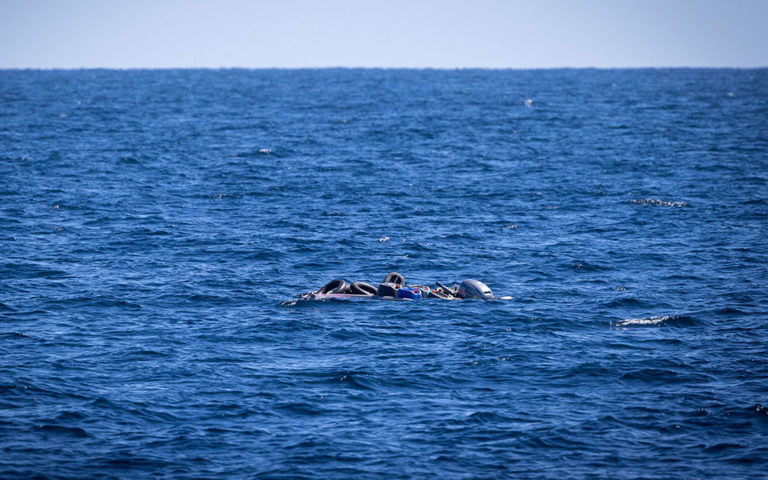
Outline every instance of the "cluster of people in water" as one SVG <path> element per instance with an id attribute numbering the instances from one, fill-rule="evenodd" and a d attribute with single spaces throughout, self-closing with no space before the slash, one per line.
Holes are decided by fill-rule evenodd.
<path id="1" fill-rule="evenodd" d="M 434 298 L 450 300 L 455 299 L 491 299 L 495 298 L 490 288 L 482 282 L 474 279 L 467 279 L 458 284 L 448 287 L 437 281 L 434 287 L 423 285 L 407 285 L 404 276 L 396 272 L 390 272 L 377 287 L 369 283 L 357 281 L 350 283 L 343 279 L 334 279 L 316 291 L 303 294 L 301 298 L 312 299 L 358 297 L 370 297 L 386 299 L 408 299 L 417 300 L 427 298 Z"/>

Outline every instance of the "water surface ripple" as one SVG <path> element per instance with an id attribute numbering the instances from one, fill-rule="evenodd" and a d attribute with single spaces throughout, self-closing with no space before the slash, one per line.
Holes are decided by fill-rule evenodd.
<path id="1" fill-rule="evenodd" d="M 768 467 L 768 229 L 768 70 L 551 70 L 533 71 L 331 70 L 0 71 L 0 476 L 4 478 L 123 478 L 127 477 L 339 479 L 446 478 L 764 478 Z M 482 302 L 290 302 L 291 297 L 338 277 L 375 282 L 394 269 L 413 282 L 451 282 L 474 276 L 513 300 Z"/>

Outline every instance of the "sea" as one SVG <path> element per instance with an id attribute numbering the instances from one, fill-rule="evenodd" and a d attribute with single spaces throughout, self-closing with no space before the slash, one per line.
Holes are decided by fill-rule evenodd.
<path id="1" fill-rule="evenodd" d="M 358 479 L 767 479 L 768 466 L 768 69 L 677 69 L 434 70 L 360 69 L 256 70 L 0 70 L 0 478 L 48 479 L 115 478 Z M 338 278 L 377 285 L 394 270 L 410 284 L 449 285 L 472 277 L 487 284 L 501 300 L 302 300 L 297 297 Z"/>

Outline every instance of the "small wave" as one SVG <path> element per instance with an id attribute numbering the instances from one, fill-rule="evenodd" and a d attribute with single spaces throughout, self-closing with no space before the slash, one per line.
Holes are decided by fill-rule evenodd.
<path id="1" fill-rule="evenodd" d="M 57 425 L 44 424 L 46 425 L 40 425 L 36 427 L 37 430 L 42 432 L 56 434 L 73 436 L 79 438 L 86 438 L 91 436 L 84 429 L 77 427 L 69 427 Z"/>
<path id="2" fill-rule="evenodd" d="M 740 449 L 744 448 L 744 445 L 735 443 L 730 443 L 726 442 L 724 443 L 720 443 L 707 447 L 704 451 L 711 453 L 720 452 L 735 449 Z"/>
<path id="3" fill-rule="evenodd" d="M 675 207 L 680 208 L 689 206 L 688 202 L 678 201 L 666 201 L 658 199 L 648 198 L 641 199 L 633 199 L 629 201 L 634 204 L 647 205 L 659 206 L 666 207 Z"/>
<path id="4" fill-rule="evenodd" d="M 124 355 L 128 358 L 134 359 L 138 358 L 155 357 L 167 357 L 170 355 L 168 353 L 162 352 L 155 350 L 143 348 L 134 348 L 124 353 Z"/>
<path id="5" fill-rule="evenodd" d="M 642 368 L 635 370 L 629 371 L 623 374 L 620 378 L 620 380 L 635 380 L 645 382 L 654 382 L 677 383 L 684 381 L 678 373 L 672 370 L 655 368 Z"/>
<path id="6" fill-rule="evenodd" d="M 627 307 L 647 307 L 652 304 L 632 296 L 628 297 L 617 298 L 603 304 L 606 308 Z"/>
<path id="7" fill-rule="evenodd" d="M 350 387 L 357 389 L 368 390 L 372 390 L 376 388 L 375 382 L 372 380 L 366 377 L 366 375 L 356 372 L 347 372 L 340 377 L 338 381 Z"/>
<path id="8" fill-rule="evenodd" d="M 715 313 L 719 315 L 747 315 L 747 312 L 744 311 L 740 309 L 732 307 L 723 307 L 723 308 L 716 310 Z"/>
<path id="9" fill-rule="evenodd" d="M 164 462 L 143 457 L 134 456 L 128 453 L 120 453 L 121 457 L 106 460 L 107 464 L 112 467 L 129 469 L 127 468 L 148 467 L 155 467 L 162 466 Z"/>
<path id="10" fill-rule="evenodd" d="M 261 148 L 249 151 L 238 152 L 231 154 L 231 157 L 238 157 L 245 158 L 263 156 L 273 156 L 280 157 L 281 155 L 273 150 L 269 148 Z"/>
<path id="11" fill-rule="evenodd" d="M 611 371 L 602 364 L 595 362 L 582 362 L 570 368 L 563 372 L 562 378 L 572 378 L 576 377 L 589 378 L 599 378 L 603 376 L 610 375 Z"/>
<path id="12" fill-rule="evenodd" d="M 477 423 L 481 424 L 488 423 L 497 423 L 502 422 L 509 421 L 509 418 L 497 412 L 485 410 L 481 411 L 476 411 L 472 413 L 467 416 L 465 421 L 468 423 Z"/>
<path id="13" fill-rule="evenodd" d="M 83 413 L 76 411 L 66 410 L 61 412 L 54 418 L 58 421 L 81 420 L 87 417 Z"/>
<path id="14" fill-rule="evenodd" d="M 0 266 L 0 273 L 4 279 L 33 279 L 37 278 L 50 279 L 62 279 L 71 277 L 68 273 L 64 271 L 30 263 L 7 263 Z"/>
<path id="15" fill-rule="evenodd" d="M 117 163 L 123 165 L 138 165 L 141 163 L 140 160 L 134 157 L 130 156 L 124 156 L 119 158 Z"/>
<path id="16" fill-rule="evenodd" d="M 643 318 L 631 318 L 618 321 L 613 323 L 613 326 L 620 327 L 643 326 L 649 326 L 653 327 L 660 326 L 672 326 L 681 327 L 698 325 L 698 323 L 694 318 L 683 315 L 666 315 L 662 316 L 655 316 Z"/>
<path id="17" fill-rule="evenodd" d="M 49 304 L 60 306 L 64 305 L 69 306 L 74 306 L 79 305 L 97 307 L 117 307 L 126 308 L 134 310 L 139 310 L 143 307 L 139 304 L 117 298 L 113 296 L 105 296 L 101 295 L 95 297 L 85 296 L 81 296 L 49 301 Z"/>
<path id="18" fill-rule="evenodd" d="M 219 304 L 227 303 L 229 300 L 228 298 L 216 295 L 204 294 L 198 293 L 187 296 L 186 299 L 192 302 Z"/>
<path id="19" fill-rule="evenodd" d="M 294 401 L 290 402 L 287 402 L 276 404 L 274 408 L 287 411 L 293 414 L 311 416 L 316 415 L 320 415 L 327 412 L 325 409 L 319 408 L 316 404 L 298 401 Z"/>

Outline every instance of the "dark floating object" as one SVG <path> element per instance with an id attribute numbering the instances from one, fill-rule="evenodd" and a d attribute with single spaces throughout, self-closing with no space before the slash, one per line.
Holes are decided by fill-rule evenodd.
<path id="1" fill-rule="evenodd" d="M 347 282 L 342 279 L 333 280 L 322 287 L 316 292 L 319 294 L 342 293 L 346 290 L 347 286 Z"/>
<path id="2" fill-rule="evenodd" d="M 353 282 L 350 286 L 350 290 L 352 294 L 360 295 L 364 295 L 368 296 L 377 294 L 377 288 L 370 284 L 363 282 Z"/>
<path id="3" fill-rule="evenodd" d="M 435 287 L 424 285 L 407 285 L 404 276 L 396 272 L 389 272 L 377 288 L 368 283 L 358 281 L 349 283 L 343 279 L 335 279 L 323 286 L 319 290 L 301 294 L 299 299 L 310 300 L 340 299 L 349 298 L 400 299 L 418 300 L 428 298 L 435 298 L 447 300 L 468 299 L 482 299 L 487 300 L 500 298 L 494 296 L 490 288 L 480 280 L 468 279 L 449 287 L 437 282 Z M 500 297 L 505 300 L 511 297 Z"/>

